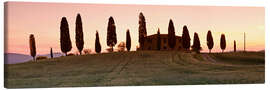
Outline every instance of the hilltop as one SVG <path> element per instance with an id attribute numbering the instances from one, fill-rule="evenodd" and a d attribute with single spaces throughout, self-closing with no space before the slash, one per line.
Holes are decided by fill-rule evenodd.
<path id="1" fill-rule="evenodd" d="M 138 51 L 134 52 L 121 52 L 85 55 L 60 57 L 52 59 L 41 60 L 37 62 L 28 61 L 28 62 L 17 64 L 5 65 L 5 87 L 9 88 L 46 87 L 63 87 L 104 86 L 112 86 L 157 85 L 179 85 L 214 84 L 240 84 L 261 83 L 265 83 L 265 63 L 264 52 L 232 53 L 220 53 L 206 54 L 184 53 L 173 51 Z"/>

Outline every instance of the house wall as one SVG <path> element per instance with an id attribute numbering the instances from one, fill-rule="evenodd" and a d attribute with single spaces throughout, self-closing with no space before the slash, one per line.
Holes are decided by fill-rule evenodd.
<path id="1" fill-rule="evenodd" d="M 157 50 L 157 34 L 154 35 L 148 36 L 147 36 L 143 46 L 144 51 L 145 50 Z M 164 34 L 160 36 L 161 40 L 161 50 L 172 50 L 169 46 L 168 43 L 168 35 L 166 34 Z M 178 50 L 182 50 L 181 37 L 177 36 L 176 37 L 176 44 L 173 50 Z"/>

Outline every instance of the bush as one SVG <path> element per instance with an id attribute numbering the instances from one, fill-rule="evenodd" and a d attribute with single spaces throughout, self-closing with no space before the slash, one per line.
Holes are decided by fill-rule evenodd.
<path id="1" fill-rule="evenodd" d="M 48 59 L 48 57 L 44 56 L 39 56 L 35 59 L 37 60 Z"/>
<path id="2" fill-rule="evenodd" d="M 91 49 L 85 49 L 83 50 L 84 54 L 91 54 Z"/>
<path id="3" fill-rule="evenodd" d="M 74 56 L 76 55 L 72 53 L 68 53 L 70 54 L 67 54 L 67 56 Z"/>
<path id="4" fill-rule="evenodd" d="M 120 42 L 117 47 L 118 47 L 118 52 L 122 52 L 125 51 L 126 44 L 124 43 L 126 42 Z"/>

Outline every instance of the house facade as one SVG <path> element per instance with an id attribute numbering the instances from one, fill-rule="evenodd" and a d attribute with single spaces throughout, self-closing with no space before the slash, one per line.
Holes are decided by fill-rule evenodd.
<path id="1" fill-rule="evenodd" d="M 174 48 L 172 49 L 169 47 L 168 38 L 168 34 L 160 34 L 160 38 L 161 42 L 160 46 L 160 50 L 181 50 L 183 49 L 182 46 L 181 41 L 183 39 L 179 36 L 175 36 L 176 38 L 176 43 Z M 158 38 L 156 37 L 159 35 L 155 34 L 154 35 L 150 35 L 146 37 L 145 38 L 143 46 L 140 46 L 139 50 L 157 50 L 157 42 Z"/>

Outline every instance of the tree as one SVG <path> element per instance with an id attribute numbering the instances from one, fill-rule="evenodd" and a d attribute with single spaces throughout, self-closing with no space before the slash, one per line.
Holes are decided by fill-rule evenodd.
<path id="1" fill-rule="evenodd" d="M 223 53 L 226 47 L 226 42 L 225 35 L 223 33 L 221 36 L 220 42 L 220 46 L 222 50 L 222 54 Z"/>
<path id="2" fill-rule="evenodd" d="M 143 49 L 144 41 L 146 40 L 144 40 L 147 35 L 146 26 L 145 18 L 142 12 L 140 12 L 139 17 L 139 30 L 138 28 L 139 32 L 139 42 L 141 49 Z"/>
<path id="3" fill-rule="evenodd" d="M 98 31 L 96 31 L 96 36 L 95 45 L 95 49 L 96 53 L 100 53 L 101 51 L 101 45 L 100 44 Z"/>
<path id="4" fill-rule="evenodd" d="M 112 49 L 113 52 L 113 48 L 117 42 L 116 31 L 115 23 L 113 18 L 112 15 L 109 19 L 107 30 L 107 46 L 111 47 Z"/>
<path id="5" fill-rule="evenodd" d="M 209 51 L 210 54 L 213 47 L 214 44 L 212 35 L 210 29 L 207 33 L 207 44 Z"/>
<path id="6" fill-rule="evenodd" d="M 84 45 L 83 30 L 82 26 L 82 22 L 80 14 L 77 14 L 76 21 L 76 37 L 75 35 L 76 40 L 76 44 L 77 48 L 80 53 L 80 55 L 81 55 Z"/>
<path id="7" fill-rule="evenodd" d="M 200 45 L 200 41 L 197 33 L 195 32 L 194 34 L 194 38 L 192 48 L 192 50 L 196 52 L 196 53 L 200 53 L 201 47 Z"/>
<path id="8" fill-rule="evenodd" d="M 182 40 L 182 45 L 185 50 L 189 50 L 190 48 L 190 41 L 191 39 L 190 38 L 188 29 L 186 25 L 183 27 Z"/>
<path id="9" fill-rule="evenodd" d="M 130 51 L 131 45 L 131 39 L 129 29 L 128 29 L 126 33 L 126 45 L 127 51 Z"/>
<path id="10" fill-rule="evenodd" d="M 35 38 L 33 34 L 30 34 L 29 40 L 30 52 L 31 56 L 32 56 L 34 61 L 36 61 L 35 57 L 36 55 L 36 51 Z"/>
<path id="11" fill-rule="evenodd" d="M 173 49 L 174 49 L 176 43 L 175 32 L 173 21 L 170 19 L 168 29 L 168 43 L 170 48 Z"/>
<path id="12" fill-rule="evenodd" d="M 236 41 L 234 39 L 234 52 L 236 52 Z"/>
<path id="13" fill-rule="evenodd" d="M 50 51 L 50 55 L 52 59 L 53 57 L 53 51 L 51 47 Z"/>
<path id="14" fill-rule="evenodd" d="M 66 17 L 62 17 L 60 28 L 60 38 L 61 50 L 67 57 L 67 52 L 69 52 L 72 48 L 72 44 L 70 39 L 69 28 L 69 27 Z"/>
<path id="15" fill-rule="evenodd" d="M 158 27 L 157 36 L 157 50 L 160 50 L 161 48 L 161 40 L 160 33 L 160 29 Z"/>

